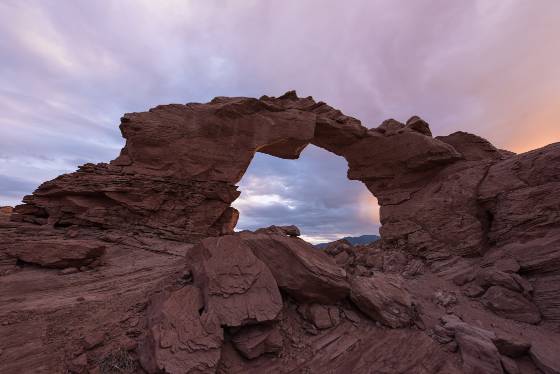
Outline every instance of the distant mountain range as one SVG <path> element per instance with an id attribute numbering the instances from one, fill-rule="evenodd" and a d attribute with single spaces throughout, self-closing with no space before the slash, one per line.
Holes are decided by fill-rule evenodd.
<path id="1" fill-rule="evenodd" d="M 345 240 L 346 240 L 355 246 L 356 245 L 366 245 L 376 241 L 380 238 L 378 235 L 360 235 L 362 236 L 352 237 L 347 237 L 341 238 Z M 326 243 L 322 243 L 316 244 L 316 247 L 320 248 L 324 248 L 333 242 L 328 242 Z"/>

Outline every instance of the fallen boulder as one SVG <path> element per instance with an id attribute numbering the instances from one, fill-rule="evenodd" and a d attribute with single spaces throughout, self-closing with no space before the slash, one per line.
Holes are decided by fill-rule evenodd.
<path id="1" fill-rule="evenodd" d="M 296 237 L 301 235 L 299 228 L 296 225 L 280 226 L 273 225 L 268 227 L 259 229 L 254 232 L 259 233 L 263 233 L 283 235 L 291 236 Z"/>
<path id="2" fill-rule="evenodd" d="M 530 356 L 537 367 L 545 374 L 560 374 L 560 356 L 558 353 L 558 346 L 549 342 L 539 341 L 535 341 L 532 345 L 529 351 Z"/>
<path id="3" fill-rule="evenodd" d="M 506 374 L 521 374 L 521 373 L 517 364 L 514 360 L 506 356 L 501 356 L 501 360 L 502 366 Z"/>
<path id="4" fill-rule="evenodd" d="M 339 308 L 335 306 L 331 306 L 316 304 L 303 304 L 298 307 L 298 310 L 303 317 L 305 319 L 313 324 L 316 328 L 321 329 L 325 329 L 333 327 L 337 325 L 340 321 L 340 313 Z"/>
<path id="5" fill-rule="evenodd" d="M 532 344 L 520 338 L 507 334 L 500 332 L 492 339 L 498 350 L 501 354 L 512 358 L 519 357 L 527 353 Z"/>
<path id="6" fill-rule="evenodd" d="M 346 297 L 349 293 L 349 288 L 346 271 L 335 263 L 332 258 L 305 241 L 297 238 L 274 234 L 243 232 L 239 235 L 252 250 L 255 256 L 267 265 L 276 280 L 278 287 L 296 299 L 305 302 L 312 302 L 332 304 Z"/>
<path id="7" fill-rule="evenodd" d="M 326 245 L 323 249 L 324 252 L 332 256 L 336 256 L 342 252 L 344 251 L 344 252 L 349 250 L 353 247 L 352 244 L 345 239 L 341 239 L 334 241 L 326 244 Z"/>
<path id="8" fill-rule="evenodd" d="M 516 292 L 521 292 L 522 289 L 518 282 L 514 279 L 512 275 L 492 267 L 490 268 L 483 269 L 477 274 L 476 278 L 477 282 L 484 288 L 488 288 L 492 286 L 500 286 Z"/>
<path id="9" fill-rule="evenodd" d="M 381 274 L 368 277 L 354 277 L 351 281 L 351 292 L 350 297 L 359 309 L 371 318 L 393 328 L 405 327 L 411 324 L 415 315 L 411 299 L 409 294 L 404 288 L 403 282 L 401 276 Z"/>
<path id="10" fill-rule="evenodd" d="M 518 321 L 533 324 L 538 324 L 541 320 L 541 316 L 537 307 L 520 293 L 498 286 L 493 286 L 482 296 L 481 301 L 484 306 L 498 315 L 507 318 Z"/>
<path id="11" fill-rule="evenodd" d="M 478 374 L 482 373 L 489 374 L 502 374 L 503 372 L 500 353 L 492 341 L 496 337 L 493 332 L 477 327 L 471 325 L 462 321 L 457 317 L 453 315 L 447 315 L 441 318 L 444 328 L 453 334 L 458 345 L 462 360 L 463 365 L 463 369 L 466 374 Z"/>
<path id="12" fill-rule="evenodd" d="M 259 323 L 273 320 L 277 318 L 282 308 L 282 299 L 276 281 L 268 267 L 254 255 L 250 248 L 236 235 L 225 235 L 227 236 L 208 238 L 203 240 L 188 251 L 186 256 L 187 268 L 191 270 L 194 282 L 203 292 L 206 311 L 210 311 L 215 314 L 221 325 L 233 327 L 254 323 Z"/>
<path id="13" fill-rule="evenodd" d="M 261 325 L 248 326 L 243 328 L 232 337 L 232 342 L 235 348 L 247 359 L 254 359 L 266 353 L 277 353 L 281 351 L 283 346 L 283 339 L 281 333 L 276 325 Z"/>
<path id="14" fill-rule="evenodd" d="M 152 299 L 147 313 L 147 333 L 144 339 L 140 344 L 138 349 L 140 362 L 143 368 L 149 373 L 162 372 L 172 374 L 195 373 L 214 373 L 217 367 L 223 341 L 223 332 L 215 315 L 211 313 L 200 312 L 204 305 L 202 295 L 198 288 L 191 286 L 186 286 L 176 291 L 160 293 Z"/>

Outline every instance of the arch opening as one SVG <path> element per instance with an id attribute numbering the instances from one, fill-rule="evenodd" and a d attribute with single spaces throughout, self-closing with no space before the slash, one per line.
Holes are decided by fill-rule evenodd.
<path id="1" fill-rule="evenodd" d="M 365 235 L 379 235 L 379 207 L 376 199 L 362 182 L 347 179 L 348 166 L 345 159 L 317 146 L 309 145 L 303 151 L 298 159 L 285 159 L 257 152 L 238 185 L 241 194 L 232 204 L 240 213 L 236 231 L 251 230 L 272 225 L 297 225 L 302 233 L 301 238 L 314 244 L 333 241 L 345 237 L 353 237 Z"/>

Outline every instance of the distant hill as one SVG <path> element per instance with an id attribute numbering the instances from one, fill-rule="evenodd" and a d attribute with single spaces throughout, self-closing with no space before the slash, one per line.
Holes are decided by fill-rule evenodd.
<path id="1" fill-rule="evenodd" d="M 353 245 L 366 245 L 376 241 L 380 238 L 378 235 L 360 235 L 362 236 L 352 237 L 347 237 L 341 238 L 345 240 L 346 240 L 352 244 Z M 326 243 L 322 243 L 316 244 L 316 247 L 320 248 L 324 248 L 333 242 L 328 242 Z"/>

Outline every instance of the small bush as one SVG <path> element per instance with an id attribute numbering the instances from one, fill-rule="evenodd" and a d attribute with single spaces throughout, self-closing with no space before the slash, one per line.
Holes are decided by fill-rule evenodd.
<path id="1" fill-rule="evenodd" d="M 135 373 L 137 368 L 137 363 L 135 359 L 124 349 L 119 349 L 119 350 L 112 352 L 105 356 L 100 360 L 99 364 L 99 368 L 102 374 L 110 374 Z"/>

